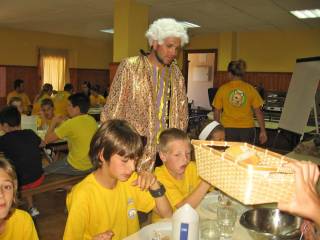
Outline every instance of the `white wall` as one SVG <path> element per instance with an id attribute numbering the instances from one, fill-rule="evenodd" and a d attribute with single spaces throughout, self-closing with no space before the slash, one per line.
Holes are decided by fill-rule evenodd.
<path id="1" fill-rule="evenodd" d="M 208 92 L 208 88 L 211 88 L 213 85 L 214 69 L 215 63 L 214 65 L 215 53 L 189 53 L 188 56 L 189 63 L 188 76 L 188 85 L 187 94 L 189 102 L 194 101 L 194 106 L 199 106 L 208 109 L 212 109 L 209 103 Z"/>

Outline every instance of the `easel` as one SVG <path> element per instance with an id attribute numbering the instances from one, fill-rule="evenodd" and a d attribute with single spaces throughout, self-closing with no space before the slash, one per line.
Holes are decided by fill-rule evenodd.
<path id="1" fill-rule="evenodd" d="M 313 57 L 311 58 L 302 58 L 296 60 L 296 64 L 289 87 L 287 95 L 279 123 L 278 130 L 277 134 L 273 143 L 273 147 L 280 133 L 283 129 L 284 130 L 300 135 L 300 141 L 302 141 L 304 137 L 305 129 L 312 109 L 313 107 L 314 112 L 316 131 L 316 133 L 319 133 L 318 115 L 317 114 L 316 99 L 315 97 L 320 78 L 320 57 Z"/>

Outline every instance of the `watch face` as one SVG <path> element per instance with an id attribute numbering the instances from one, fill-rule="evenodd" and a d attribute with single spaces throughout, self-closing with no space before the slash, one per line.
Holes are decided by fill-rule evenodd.
<path id="1" fill-rule="evenodd" d="M 160 183 L 160 188 L 156 190 L 149 190 L 149 191 L 152 196 L 153 197 L 155 198 L 163 196 L 165 193 L 165 189 L 163 185 L 161 184 Z"/>

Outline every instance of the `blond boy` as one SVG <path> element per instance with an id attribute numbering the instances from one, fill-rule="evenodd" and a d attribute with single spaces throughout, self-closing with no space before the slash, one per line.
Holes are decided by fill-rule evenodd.
<path id="1" fill-rule="evenodd" d="M 210 184 L 199 178 L 196 167 L 195 162 L 190 162 L 191 148 L 190 140 L 186 133 L 179 129 L 173 128 L 165 129 L 160 135 L 159 144 L 159 154 L 163 164 L 161 167 L 156 168 L 155 173 L 157 179 L 166 187 L 166 194 L 171 205 L 174 210 L 187 203 L 196 208 L 208 191 L 211 186 Z M 152 218 L 152 222 L 159 220 L 160 217 L 153 211 Z"/>

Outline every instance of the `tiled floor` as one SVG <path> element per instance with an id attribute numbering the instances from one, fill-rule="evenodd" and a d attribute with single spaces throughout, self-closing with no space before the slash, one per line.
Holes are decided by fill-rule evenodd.
<path id="1" fill-rule="evenodd" d="M 57 240 L 62 239 L 66 218 L 65 204 L 66 192 L 64 191 L 62 192 L 53 191 L 44 193 L 35 196 L 34 203 L 40 212 L 39 216 L 35 218 L 35 224 L 39 235 L 39 239 L 44 240 Z"/>

